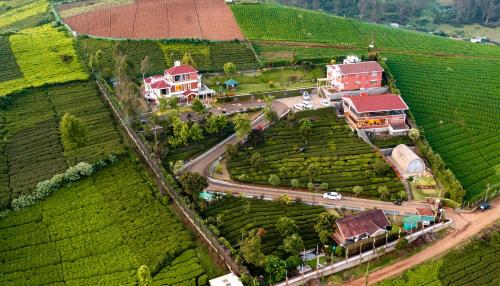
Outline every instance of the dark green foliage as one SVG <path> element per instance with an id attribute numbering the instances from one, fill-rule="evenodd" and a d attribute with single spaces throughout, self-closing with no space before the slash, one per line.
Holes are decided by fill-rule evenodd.
<path id="1" fill-rule="evenodd" d="M 397 136 L 399 137 L 381 138 L 376 137 L 374 138 L 370 138 L 370 141 L 376 146 L 381 149 L 388 148 L 392 148 L 400 144 L 411 145 L 413 144 L 412 140 L 406 136 Z"/>
<path id="2" fill-rule="evenodd" d="M 185 172 L 180 176 L 179 180 L 183 187 L 185 192 L 189 195 L 194 199 L 198 199 L 199 193 L 203 191 L 207 186 L 208 188 L 208 183 L 206 178 L 195 172 Z"/>
<path id="3" fill-rule="evenodd" d="M 282 120 L 265 131 L 266 141 L 258 145 L 251 150 L 243 149 L 237 155 L 232 157 L 228 164 L 229 173 L 233 179 L 241 179 L 240 174 L 246 174 L 245 182 L 261 184 L 269 184 L 268 180 L 270 175 L 280 170 L 280 185 L 291 186 L 291 179 L 298 179 L 301 187 L 305 188 L 308 182 L 317 180 L 323 183 L 328 183 L 329 189 L 344 192 L 352 192 L 352 188 L 357 185 L 364 187 L 361 196 L 378 197 L 377 186 L 387 186 L 392 196 L 402 189 L 402 186 L 391 169 L 372 148 L 352 133 L 343 119 L 338 119 L 332 109 L 319 109 L 321 110 L 298 112 L 294 121 Z M 312 129 L 307 147 L 304 148 L 304 140 L 299 130 L 300 122 L 303 118 L 307 118 L 311 121 Z M 258 169 L 254 167 L 248 159 L 255 152 L 260 153 L 264 159 L 262 166 Z M 384 165 L 384 174 L 378 175 L 373 171 L 373 164 Z"/>
<path id="4" fill-rule="evenodd" d="M 59 130 L 61 135 L 61 139 L 66 150 L 70 150 L 78 148 L 84 146 L 87 141 L 88 132 L 86 127 L 80 119 L 70 113 L 65 113 L 61 119 Z"/>
<path id="5" fill-rule="evenodd" d="M 285 216 L 296 221 L 298 232 L 307 248 L 317 245 L 318 239 L 313 227 L 316 222 L 318 215 L 324 211 L 323 207 L 298 204 L 294 204 L 286 206 L 278 202 L 272 202 L 253 199 L 249 200 L 245 200 L 229 197 L 209 207 L 204 213 L 204 217 L 220 217 L 220 223 L 219 228 L 221 235 L 227 239 L 232 245 L 236 245 L 240 242 L 242 231 L 247 232 L 256 228 L 263 228 L 266 232 L 262 239 L 263 246 L 262 250 L 265 255 L 277 250 L 282 243 L 282 239 L 276 228 L 278 219 Z"/>
<path id="6" fill-rule="evenodd" d="M 24 77 L 22 73 L 11 50 L 10 46 L 9 37 L 0 36 L 0 82 L 11 80 Z"/>

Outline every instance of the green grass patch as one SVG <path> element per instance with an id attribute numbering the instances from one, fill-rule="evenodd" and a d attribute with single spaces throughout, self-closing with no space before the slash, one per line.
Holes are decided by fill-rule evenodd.
<path id="1" fill-rule="evenodd" d="M 298 179 L 301 187 L 305 188 L 310 181 L 318 181 L 329 184 L 329 189 L 347 193 L 351 193 L 354 186 L 358 185 L 364 188 L 361 195 L 368 197 L 378 197 L 377 187 L 386 186 L 391 194 L 387 199 L 403 189 L 402 185 L 390 168 L 386 165 L 387 171 L 386 175 L 379 175 L 374 172 L 374 164 L 382 161 L 381 155 L 377 154 L 370 146 L 354 135 L 344 120 L 336 117 L 334 110 L 329 108 L 310 111 L 298 112 L 295 119 L 291 121 L 284 119 L 265 131 L 266 141 L 254 147 L 248 147 L 244 148 L 228 162 L 228 169 L 232 179 L 255 184 L 269 184 L 268 180 L 271 174 L 277 174 L 280 179 L 279 185 L 290 187 L 292 179 Z M 306 144 L 299 131 L 299 121 L 303 118 L 309 118 L 312 123 L 312 134 Z M 257 168 L 252 165 L 249 159 L 253 153 L 259 153 L 263 159 L 263 164 Z M 308 167 L 313 164 L 317 165 L 317 174 L 312 174 L 308 171 Z M 305 148 L 303 152 L 299 150 Z"/>
<path id="2" fill-rule="evenodd" d="M 370 137 L 370 141 L 376 146 L 381 149 L 388 148 L 392 148 L 397 146 L 398 145 L 402 144 L 409 145 L 413 144 L 412 140 L 407 136 L 403 136 L 387 137 L 383 138 L 383 137 L 376 136 L 371 138 Z"/>

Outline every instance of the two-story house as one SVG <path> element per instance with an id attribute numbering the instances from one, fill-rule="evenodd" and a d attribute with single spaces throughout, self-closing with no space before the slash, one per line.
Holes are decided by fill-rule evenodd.
<path id="1" fill-rule="evenodd" d="M 381 87 L 382 81 L 383 68 L 375 61 L 369 61 L 367 62 L 355 62 L 351 63 L 347 62 L 343 64 L 327 65 L 327 78 L 330 85 L 334 87 L 339 91 L 346 91 L 372 88 L 377 87 Z"/>
<path id="2" fill-rule="evenodd" d="M 161 97 L 162 98 L 166 98 L 175 97 L 183 101 L 189 102 L 192 99 L 202 96 L 204 97 L 213 95 L 216 92 L 208 88 L 202 83 L 202 77 L 196 69 L 189 65 L 181 65 L 179 61 L 176 61 L 172 67 L 164 71 L 164 75 L 157 75 L 146 78 L 143 81 L 144 84 L 142 92 L 144 97 L 150 102 L 158 104 Z"/>
<path id="3" fill-rule="evenodd" d="M 342 96 L 342 105 L 347 123 L 354 129 L 362 129 L 369 132 L 377 133 L 388 132 L 392 135 L 404 135 L 410 129 L 406 123 L 406 116 L 405 111 L 409 109 L 403 100 L 400 95 L 390 94 L 371 95 L 363 94 L 359 96 Z"/>

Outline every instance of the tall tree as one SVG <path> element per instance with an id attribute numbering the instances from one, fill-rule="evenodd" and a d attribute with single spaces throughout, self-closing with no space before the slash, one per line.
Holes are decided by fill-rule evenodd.
<path id="1" fill-rule="evenodd" d="M 264 270 L 273 277 L 274 277 L 274 281 L 281 281 L 284 277 L 285 279 L 286 271 L 286 266 L 287 268 L 286 262 L 279 258 L 279 257 L 272 255 L 270 255 L 265 258 L 264 265 Z"/>
<path id="2" fill-rule="evenodd" d="M 222 133 L 223 130 L 227 127 L 228 123 L 226 116 L 222 115 L 212 115 L 208 117 L 206 125 L 206 131 L 211 134 L 217 133 L 218 132 Z"/>
<path id="3" fill-rule="evenodd" d="M 199 124 L 198 123 L 194 123 L 191 127 L 189 133 L 190 131 L 190 139 L 194 141 L 197 145 L 199 141 L 204 139 L 203 132 L 203 131 Z"/>
<path id="4" fill-rule="evenodd" d="M 148 286 L 153 285 L 153 281 L 151 276 L 149 268 L 145 265 L 141 265 L 137 272 L 139 283 L 140 286 Z"/>
<path id="5" fill-rule="evenodd" d="M 140 65 L 140 69 L 144 80 L 145 74 L 149 73 L 150 69 L 150 61 L 148 56 L 146 55 L 142 61 L 141 61 Z"/>
<path id="6" fill-rule="evenodd" d="M 202 103 L 200 99 L 196 98 L 192 103 L 191 107 L 193 111 L 194 111 L 199 115 L 205 114 L 206 112 L 206 108 L 203 103 Z"/>
<path id="7" fill-rule="evenodd" d="M 265 256 L 262 252 L 262 238 L 258 235 L 256 230 L 253 228 L 243 240 L 240 245 L 240 251 L 243 258 L 247 263 L 252 264 L 256 266 L 262 266 Z"/>
<path id="8" fill-rule="evenodd" d="M 294 220 L 287 217 L 281 217 L 277 220 L 276 225 L 276 230 L 280 235 L 283 238 L 290 236 L 293 234 L 298 233 L 298 227 L 295 221 Z"/>
<path id="9" fill-rule="evenodd" d="M 287 253 L 291 255 L 296 255 L 301 251 L 304 249 L 304 243 L 301 237 L 296 233 L 293 234 L 283 239 L 283 250 Z"/>
<path id="10" fill-rule="evenodd" d="M 231 76 L 235 74 L 237 70 L 236 65 L 234 63 L 230 62 L 226 62 L 223 67 L 223 69 L 226 75 Z"/>
<path id="11" fill-rule="evenodd" d="M 250 162 L 253 168 L 259 169 L 262 165 L 264 162 L 264 160 L 261 154 L 257 152 L 256 152 L 252 154 L 250 158 Z"/>
<path id="12" fill-rule="evenodd" d="M 181 145 L 187 145 L 188 141 L 190 137 L 189 127 L 187 123 L 183 122 L 178 116 L 172 116 L 172 121 L 173 133 L 168 140 L 169 144 L 173 146 L 174 147 Z"/>
<path id="13" fill-rule="evenodd" d="M 182 62 L 184 64 L 189 65 L 193 67 L 193 68 L 197 68 L 196 62 L 195 61 L 191 54 L 192 53 L 186 53 L 183 55 Z"/>
<path id="14" fill-rule="evenodd" d="M 84 124 L 80 119 L 73 115 L 69 113 L 65 113 L 61 120 L 59 129 L 61 134 L 62 142 L 66 150 L 70 150 L 76 148 L 82 147 L 86 143 L 88 135 L 88 131 Z"/>
<path id="15" fill-rule="evenodd" d="M 299 127 L 299 131 L 301 135 L 305 141 L 306 146 L 309 138 L 312 134 L 312 124 L 310 120 L 306 118 L 304 118 L 299 121 L 300 126 Z"/>
<path id="16" fill-rule="evenodd" d="M 334 232 L 335 226 L 336 217 L 332 214 L 325 212 L 319 215 L 317 219 L 316 223 L 314 226 L 314 228 L 320 240 L 323 244 L 327 243 L 332 233 Z"/>
<path id="17" fill-rule="evenodd" d="M 238 113 L 240 114 L 236 114 L 233 118 L 233 122 L 235 129 L 237 138 L 240 140 L 244 138 L 249 134 L 252 128 L 251 122 L 247 114 Z"/>
<path id="18" fill-rule="evenodd" d="M 203 191 L 204 189 L 208 187 L 208 184 L 207 179 L 198 173 L 194 172 L 185 172 L 180 176 L 179 180 L 184 190 L 184 192 L 191 196 L 194 200 L 198 200 L 199 196 L 199 193 Z"/>

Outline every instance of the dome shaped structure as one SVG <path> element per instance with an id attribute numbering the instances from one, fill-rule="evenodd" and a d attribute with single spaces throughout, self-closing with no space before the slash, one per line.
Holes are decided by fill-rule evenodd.
<path id="1" fill-rule="evenodd" d="M 397 165 L 398 169 L 406 175 L 423 175 L 425 170 L 425 165 L 423 160 L 412 150 L 407 146 L 402 143 L 394 148 L 391 155 L 393 162 Z"/>

